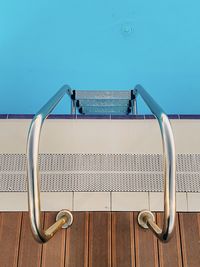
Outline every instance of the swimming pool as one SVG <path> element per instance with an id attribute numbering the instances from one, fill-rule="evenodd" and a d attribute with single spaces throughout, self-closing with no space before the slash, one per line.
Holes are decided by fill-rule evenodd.
<path id="1" fill-rule="evenodd" d="M 131 89 L 138 83 L 143 85 L 168 113 L 183 114 L 200 114 L 199 98 L 200 94 L 200 55 L 199 51 L 200 43 L 199 25 L 200 21 L 199 13 L 200 3 L 196 0 L 191 3 L 184 0 L 162 2 L 157 0 L 152 2 L 142 1 L 104 1 L 96 2 L 88 0 L 84 1 L 66 1 L 52 2 L 39 0 L 28 2 L 24 0 L 16 2 L 9 0 L 0 3 L 0 21 L 1 25 L 0 44 L 0 113 L 35 113 L 63 84 L 67 83 L 74 89 L 106 89 L 115 90 Z M 66 101 L 62 101 L 55 113 L 66 113 Z M 140 113 L 149 113 L 141 101 Z M 67 111 L 71 110 L 69 104 Z"/>

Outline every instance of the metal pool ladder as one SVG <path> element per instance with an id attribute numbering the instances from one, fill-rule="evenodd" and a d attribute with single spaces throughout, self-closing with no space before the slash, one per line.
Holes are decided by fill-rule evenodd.
<path id="1" fill-rule="evenodd" d="M 86 91 L 72 90 L 68 85 L 64 85 L 36 114 L 33 119 L 30 126 L 27 143 L 27 168 L 28 190 L 29 213 L 32 233 L 37 242 L 43 243 L 47 242 L 60 228 L 67 228 L 73 224 L 73 217 L 70 211 L 66 210 L 61 210 L 57 215 L 55 223 L 46 230 L 43 230 L 41 223 L 40 192 L 39 153 L 39 143 L 42 127 L 45 120 L 66 93 L 71 98 L 71 114 L 78 112 L 85 115 L 108 114 L 117 114 L 122 115 L 137 114 L 137 97 L 140 95 L 157 119 L 159 124 L 162 138 L 163 150 L 163 160 L 165 184 L 164 185 L 164 216 L 162 228 L 157 225 L 153 213 L 148 210 L 141 211 L 138 216 L 138 222 L 141 227 L 148 228 L 163 242 L 167 242 L 171 238 L 175 224 L 176 204 L 176 190 L 175 183 L 176 173 L 175 150 L 174 139 L 170 123 L 166 114 L 163 110 L 145 90 L 141 85 L 136 85 L 134 90 L 124 91 Z"/>

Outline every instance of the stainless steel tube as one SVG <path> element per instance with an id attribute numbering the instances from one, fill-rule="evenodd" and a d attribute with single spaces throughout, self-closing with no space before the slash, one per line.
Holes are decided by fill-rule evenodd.
<path id="1" fill-rule="evenodd" d="M 33 235 L 36 240 L 41 243 L 47 242 L 60 228 L 66 228 L 72 224 L 73 219 L 72 215 L 69 211 L 65 210 L 61 211 L 57 216 L 57 221 L 50 227 L 45 231 L 42 229 L 41 220 L 40 195 L 40 185 L 39 162 L 38 158 L 39 154 L 39 146 L 40 136 L 43 124 L 46 118 L 59 102 L 66 93 L 70 95 L 70 90 L 69 86 L 65 85 L 44 105 L 34 117 L 31 123 L 28 135 L 27 144 L 27 168 L 28 190 L 28 195 L 29 211 L 31 227 Z"/>
<path id="2" fill-rule="evenodd" d="M 154 215 L 150 211 L 146 210 L 140 212 L 138 216 L 138 224 L 144 228 L 150 228 L 157 237 L 163 242 L 169 241 L 172 235 L 175 223 L 176 205 L 176 172 L 175 151 L 175 147 L 173 134 L 171 126 L 169 120 L 167 116 L 163 110 L 145 90 L 140 84 L 135 87 L 135 93 L 137 97 L 138 93 L 143 99 L 157 119 L 159 124 L 162 138 L 163 150 L 163 157 L 164 177 L 165 181 L 164 188 L 164 218 L 162 228 L 159 227 L 155 222 Z"/>

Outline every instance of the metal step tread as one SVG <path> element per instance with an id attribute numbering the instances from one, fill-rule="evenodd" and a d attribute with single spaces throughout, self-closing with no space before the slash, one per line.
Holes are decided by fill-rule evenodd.
<path id="1" fill-rule="evenodd" d="M 92 91 L 86 90 L 75 90 L 75 97 L 77 100 L 80 99 L 117 99 L 115 100 L 123 99 L 130 100 L 132 96 L 132 90 L 95 90 L 90 90 Z"/>
<path id="2" fill-rule="evenodd" d="M 75 106 L 77 107 L 80 114 L 91 115 L 97 115 L 95 114 L 103 115 L 112 114 L 121 115 L 125 115 L 129 114 L 133 111 L 133 107 L 134 103 L 133 99 L 135 99 L 134 91 L 132 90 L 123 90 L 125 91 L 119 90 L 108 90 L 110 91 L 104 90 L 91 90 L 93 91 L 85 90 L 73 90 L 73 94 L 71 96 L 72 100 L 75 101 Z"/>
<path id="3" fill-rule="evenodd" d="M 131 111 L 131 109 L 129 107 L 125 106 L 95 106 L 97 107 L 91 106 L 82 106 L 79 110 L 80 113 L 85 114 L 91 115 L 94 114 L 109 114 L 122 115 L 120 114 L 128 115 Z"/>

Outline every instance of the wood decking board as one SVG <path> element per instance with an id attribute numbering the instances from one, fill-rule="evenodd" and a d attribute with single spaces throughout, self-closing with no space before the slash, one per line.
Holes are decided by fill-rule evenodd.
<path id="1" fill-rule="evenodd" d="M 88 238 L 89 232 L 88 234 L 89 220 L 89 213 L 87 212 L 77 212 L 73 214 L 74 218 L 73 227 L 71 227 L 66 231 L 67 233 L 66 240 L 66 248 L 65 267 L 88 267 Z"/>
<path id="2" fill-rule="evenodd" d="M 20 242 L 19 251 L 18 263 L 18 267 L 22 267 L 26 266 L 31 267 L 40 267 L 41 265 L 41 259 L 42 245 L 36 242 L 31 232 L 30 225 L 29 214 L 24 212 L 22 218 L 22 225 Z M 44 214 L 42 214 L 42 223 L 43 225 L 44 218 Z"/>
<path id="3" fill-rule="evenodd" d="M 135 267 L 134 236 L 133 212 L 131 212 L 114 212 L 112 215 L 112 266 L 115 267 Z"/>
<path id="4" fill-rule="evenodd" d="M 134 217 L 135 227 L 135 236 L 136 256 L 136 266 L 139 267 L 147 267 L 145 266 L 152 267 L 158 267 L 158 249 L 157 240 L 150 230 L 142 229 L 137 223 L 137 214 L 136 212 Z"/>
<path id="5" fill-rule="evenodd" d="M 111 213 L 109 212 L 90 212 L 89 225 L 89 267 L 111 267 Z"/>
<path id="6" fill-rule="evenodd" d="M 167 244 L 163 244 L 155 238 L 151 231 L 140 228 L 137 223 L 137 212 L 74 212 L 74 222 L 71 228 L 66 230 L 62 229 L 47 243 L 43 245 L 36 243 L 30 231 L 30 225 L 28 213 L 24 212 L 2 212 L 0 215 L 0 267 L 66 267 L 159 267 L 200 267 L 200 213 L 178 213 L 176 221 L 176 226 L 173 238 Z M 56 212 L 45 212 L 42 217 L 45 229 L 55 221 Z M 156 216 L 159 225 L 162 225 L 162 214 L 158 212 Z"/>
<path id="7" fill-rule="evenodd" d="M 196 213 L 180 213 L 179 215 L 180 219 L 181 239 L 182 246 L 183 262 L 184 267 L 199 267 L 200 265 L 200 217 L 199 219 L 200 214 Z"/>
<path id="8" fill-rule="evenodd" d="M 18 255 L 19 245 L 21 226 L 22 214 L 20 211 L 19 213 L 15 212 L 4 212 L 6 213 L 1 213 L 0 222 L 0 266 L 5 267 L 17 267 Z"/>
<path id="9" fill-rule="evenodd" d="M 172 238 L 169 243 L 163 243 L 159 241 L 158 240 L 159 255 L 159 259 L 160 267 L 182 267 L 182 261 L 181 246 L 180 242 L 179 223 L 178 219 L 179 220 L 178 216 L 176 216 L 176 225 L 174 230 L 174 234 Z M 163 218 L 163 213 L 158 213 L 157 216 L 157 221 L 159 226 L 162 226 Z"/>
<path id="10" fill-rule="evenodd" d="M 62 267 L 64 266 L 65 254 L 65 241 L 66 231 L 64 230 L 59 230 L 55 235 L 55 236 L 46 243 L 43 245 L 42 256 L 42 267 Z M 55 222 L 56 214 L 58 213 L 54 212 L 46 212 L 45 215 L 44 228 L 46 229 Z"/>

